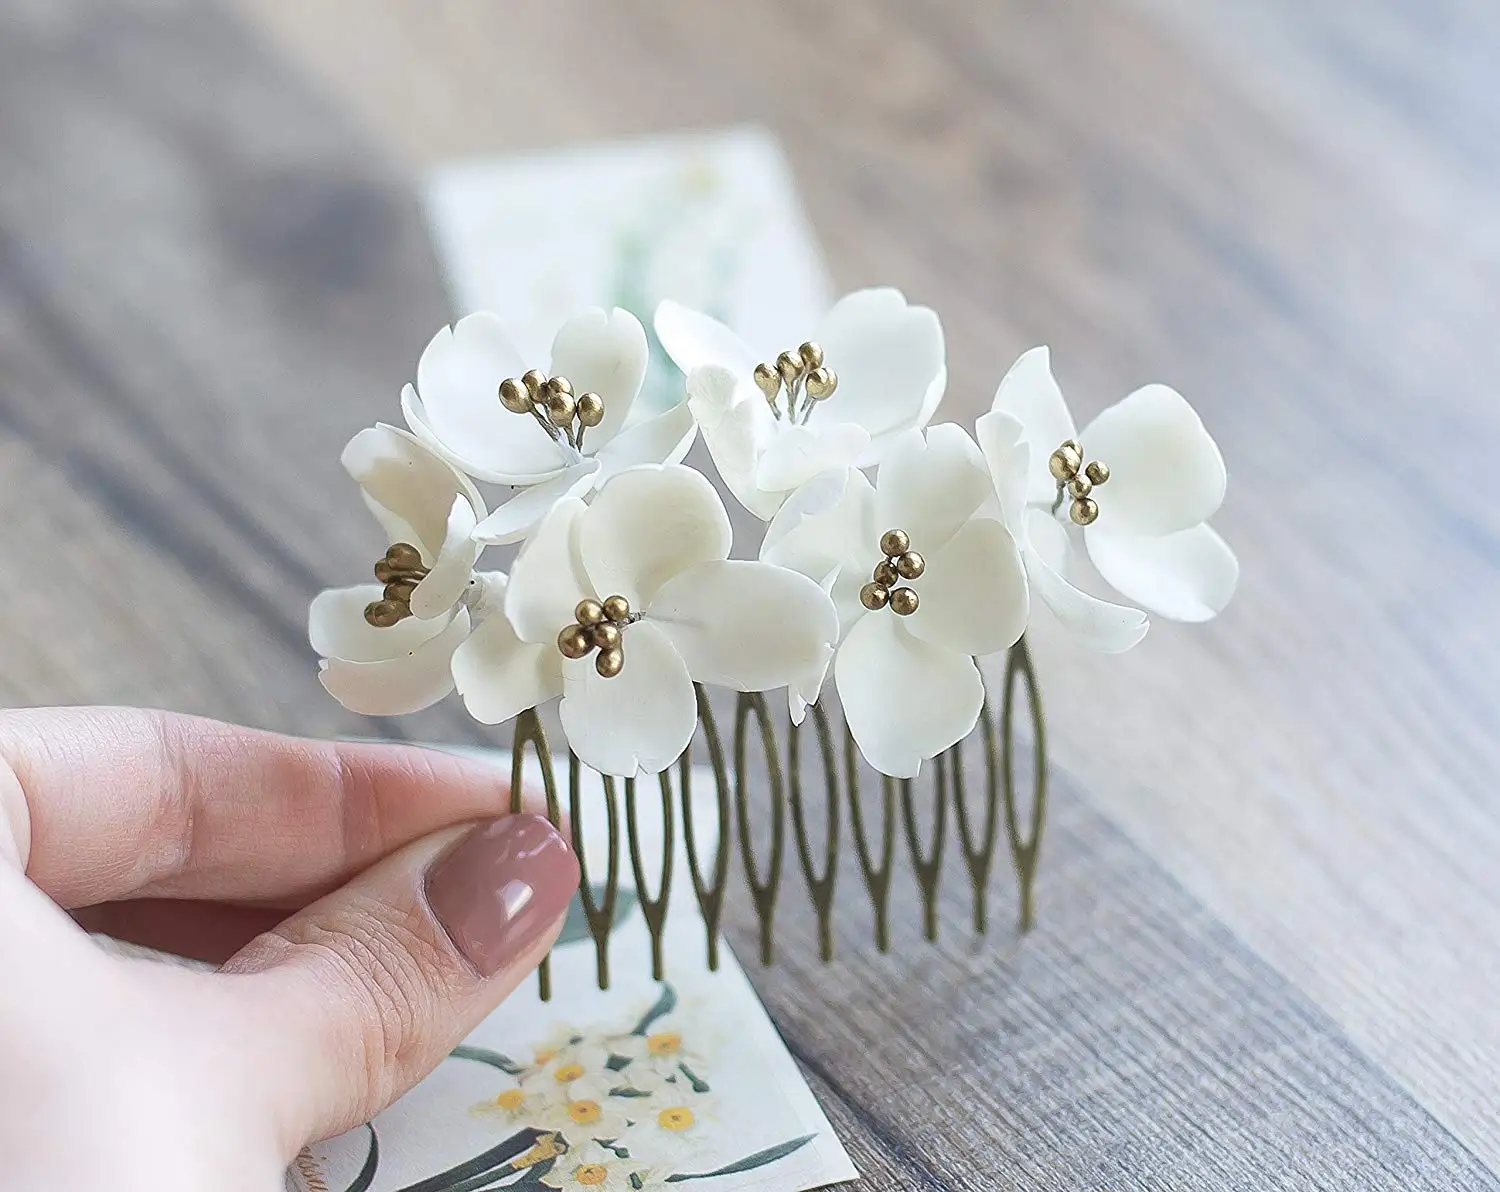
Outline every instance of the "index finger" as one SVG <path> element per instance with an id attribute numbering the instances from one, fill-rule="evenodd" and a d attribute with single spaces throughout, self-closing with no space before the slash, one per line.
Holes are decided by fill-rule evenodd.
<path id="1" fill-rule="evenodd" d="M 0 711 L 0 837 L 8 825 L 26 875 L 58 903 L 69 908 L 130 897 L 168 897 L 242 901 L 304 899 L 342 883 L 389 852 L 431 832 L 467 820 L 504 814 L 510 807 L 508 776 L 480 761 L 411 746 L 302 740 L 178 714 L 126 708 Z"/>

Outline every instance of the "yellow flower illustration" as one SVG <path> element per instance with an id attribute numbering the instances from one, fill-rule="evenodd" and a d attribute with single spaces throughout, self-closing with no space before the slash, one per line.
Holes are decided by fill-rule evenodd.
<path id="1" fill-rule="evenodd" d="M 671 1106 L 661 1110 L 657 1116 L 658 1124 L 664 1129 L 674 1131 L 683 1131 L 692 1127 L 695 1121 L 695 1117 L 692 1110 L 685 1106 Z"/>
<path id="2" fill-rule="evenodd" d="M 675 1055 L 682 1051 L 682 1037 L 680 1033 L 675 1031 L 663 1031 L 646 1036 L 646 1048 L 650 1055 L 657 1057 L 665 1057 Z"/>
<path id="3" fill-rule="evenodd" d="M 553 1080 L 560 1084 L 572 1083 L 585 1075 L 585 1069 L 581 1063 L 569 1062 L 558 1066 L 552 1073 Z"/>
<path id="4" fill-rule="evenodd" d="M 602 1116 L 602 1110 L 598 1101 L 585 1099 L 570 1102 L 568 1108 L 569 1117 L 572 1121 L 581 1125 L 589 1125 L 599 1122 Z"/>

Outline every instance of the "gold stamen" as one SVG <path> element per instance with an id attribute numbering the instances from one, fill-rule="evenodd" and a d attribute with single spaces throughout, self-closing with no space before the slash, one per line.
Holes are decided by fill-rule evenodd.
<path id="1" fill-rule="evenodd" d="M 870 582 L 863 586 L 860 592 L 860 599 L 863 606 L 868 610 L 877 611 L 885 607 L 889 602 L 891 593 L 888 587 L 877 582 Z"/>
<path id="2" fill-rule="evenodd" d="M 418 585 L 428 574 L 428 569 L 422 564 L 420 550 L 408 543 L 397 543 L 390 546 L 385 554 L 374 566 L 374 574 L 378 582 L 384 584 L 382 599 L 368 604 L 363 612 L 367 623 L 378 628 L 388 628 L 411 616 L 410 603 L 412 594 Z"/>
<path id="3" fill-rule="evenodd" d="M 880 540 L 880 548 L 883 554 L 890 558 L 901 555 L 911 549 L 908 535 L 900 529 L 892 529 L 883 534 Z"/>
<path id="4" fill-rule="evenodd" d="M 638 615 L 632 614 L 628 600 L 616 593 L 601 601 L 589 598 L 580 601 L 575 608 L 576 623 L 566 626 L 558 635 L 558 648 L 565 657 L 574 660 L 583 658 L 597 650 L 595 668 L 600 677 L 611 678 L 620 673 L 624 663 L 623 644 L 625 627 L 639 619 Z"/>
<path id="5" fill-rule="evenodd" d="M 1109 467 L 1100 460 L 1089 461 L 1085 466 L 1082 445 L 1076 440 L 1070 439 L 1061 444 L 1049 458 L 1049 470 L 1058 485 L 1057 496 L 1052 508 L 1054 514 L 1061 506 L 1065 497 L 1071 498 L 1069 517 L 1077 525 L 1088 526 L 1096 520 L 1099 514 L 1099 506 L 1092 497 L 1093 489 L 1107 482 L 1111 475 Z"/>
<path id="6" fill-rule="evenodd" d="M 604 404 L 598 393 L 586 392 L 577 399 L 576 409 L 579 421 L 585 427 L 595 427 L 602 422 L 604 415 Z"/>
<path id="7" fill-rule="evenodd" d="M 890 607 L 897 615 L 908 616 L 916 612 L 919 605 L 919 598 L 917 593 L 914 589 L 907 587 L 899 587 L 890 592 Z"/>
<path id="8" fill-rule="evenodd" d="M 558 638 L 558 646 L 561 653 L 567 658 L 576 660 L 586 656 L 592 649 L 594 644 L 591 631 L 578 624 L 572 624 L 562 630 Z"/>

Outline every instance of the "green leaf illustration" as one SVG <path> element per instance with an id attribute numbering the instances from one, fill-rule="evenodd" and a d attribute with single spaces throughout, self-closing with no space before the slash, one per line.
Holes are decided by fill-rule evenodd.
<path id="1" fill-rule="evenodd" d="M 695 1093 L 701 1094 L 710 1092 L 710 1086 L 700 1078 L 684 1063 L 678 1063 L 678 1071 L 686 1077 Z"/>
<path id="2" fill-rule="evenodd" d="M 663 983 L 662 992 L 657 1001 L 632 1030 L 631 1034 L 637 1036 L 645 1036 L 653 1023 L 673 1010 L 677 1004 L 677 996 L 673 987 L 669 984 Z"/>
<path id="3" fill-rule="evenodd" d="M 606 1062 L 605 1066 L 607 1070 L 617 1072 L 622 1071 L 633 1062 L 633 1057 L 630 1057 L 612 1053 Z"/>
<path id="4" fill-rule="evenodd" d="M 643 1189 L 644 1185 L 641 1174 L 637 1172 L 633 1172 L 630 1176 L 630 1182 L 632 1189 L 638 1190 Z"/>
<path id="5" fill-rule="evenodd" d="M 370 1136 L 370 1143 L 366 1161 L 355 1179 L 344 1192 L 366 1192 L 372 1186 L 378 1170 L 380 1160 L 379 1141 L 373 1124 L 366 1123 Z"/>
<path id="6" fill-rule="evenodd" d="M 609 1090 L 608 1095 L 612 1097 L 629 1098 L 641 1098 L 648 1097 L 652 1094 L 646 1091 L 628 1086 L 619 1086 Z"/>
<path id="7" fill-rule="evenodd" d="M 554 946 L 560 946 L 583 940 L 592 940 L 592 935 L 583 907 L 581 896 L 575 893 L 568 909 L 563 927 Z M 616 895 L 615 912 L 610 931 L 614 932 L 628 919 L 638 902 L 637 896 L 632 889 L 619 888 Z M 606 889 L 602 883 L 591 883 L 590 888 L 593 905 L 601 906 L 605 898 Z"/>
<path id="8" fill-rule="evenodd" d="M 528 1128 L 516 1132 L 504 1141 L 471 1159 L 432 1176 L 402 1188 L 397 1192 L 472 1192 L 514 1172 L 510 1162 L 531 1150 L 546 1131 Z M 365 1192 L 361 1189 L 349 1192 Z"/>
<path id="9" fill-rule="evenodd" d="M 665 1182 L 672 1183 L 707 1179 L 750 1171 L 783 1158 L 799 1149 L 814 1138 L 817 1134 L 809 1134 L 761 1150 L 723 1167 L 707 1172 L 674 1174 L 666 1177 Z"/>
<path id="10" fill-rule="evenodd" d="M 524 1073 L 524 1067 L 503 1054 L 492 1050 L 468 1045 L 461 1045 L 450 1051 L 450 1058 L 474 1061 L 497 1069 L 511 1076 L 518 1076 Z"/>

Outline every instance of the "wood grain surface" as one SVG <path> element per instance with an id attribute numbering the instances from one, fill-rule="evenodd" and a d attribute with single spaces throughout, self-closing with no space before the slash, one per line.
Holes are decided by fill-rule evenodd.
<path id="1" fill-rule="evenodd" d="M 352 429 L 390 413 L 423 343 L 448 313 L 412 196 L 415 171 L 448 156 L 756 118 L 781 135 L 840 283 L 892 282 L 942 311 L 950 340 L 950 416 L 971 417 L 1020 349 L 1049 341 L 1063 385 L 1089 413 L 1149 378 L 1176 384 L 1202 411 L 1231 463 L 1231 497 L 1216 523 L 1241 553 L 1245 582 L 1231 612 L 1205 631 L 1159 626 L 1131 656 L 1098 660 L 1040 641 L 1051 736 L 1063 782 L 1044 865 L 1040 932 L 1023 943 L 918 945 L 914 908 L 897 930 L 898 960 L 869 956 L 862 898 L 845 883 L 835 968 L 812 969 L 805 917 L 782 923 L 784 964 L 755 978 L 875 1188 L 1493 1188 L 1500 1163 L 1500 819 L 1493 783 L 1500 755 L 1500 509 L 1487 490 L 1500 424 L 1499 12 L 1459 0 L 1374 0 L 1358 7 L 1151 0 L 1062 3 L 895 0 L 737 4 L 240 2 L 237 13 L 180 0 L 0 0 L 0 527 L 19 569 L 0 604 L 0 701 L 154 703 L 312 735 L 375 731 L 459 742 L 484 738 L 454 707 L 379 726 L 344 714 L 317 687 L 301 624 L 313 590 L 364 572 L 373 538 L 335 457 Z"/>

